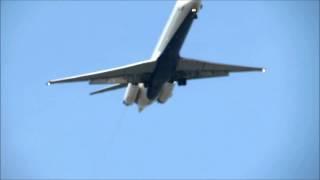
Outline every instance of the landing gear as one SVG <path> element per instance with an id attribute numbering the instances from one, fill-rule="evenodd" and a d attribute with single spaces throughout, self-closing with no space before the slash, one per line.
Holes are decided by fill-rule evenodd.
<path id="1" fill-rule="evenodd" d="M 198 15 L 196 14 L 194 14 L 194 19 L 198 19 Z"/>
<path id="2" fill-rule="evenodd" d="M 180 79 L 182 80 L 178 80 L 177 82 L 179 86 L 185 86 L 187 84 L 187 80 L 185 79 Z"/>
<path id="3" fill-rule="evenodd" d="M 193 9 L 191 10 L 194 15 L 193 16 L 194 19 L 197 19 L 198 18 L 197 11 L 199 11 L 195 8 L 191 8 Z"/>

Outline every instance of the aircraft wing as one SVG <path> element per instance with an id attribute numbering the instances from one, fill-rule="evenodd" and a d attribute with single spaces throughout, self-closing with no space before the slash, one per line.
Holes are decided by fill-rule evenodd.
<path id="1" fill-rule="evenodd" d="M 149 61 L 144 61 L 128 65 L 110 69 L 89 73 L 73 76 L 68 77 L 59 79 L 51 80 L 48 83 L 48 85 L 58 83 L 76 82 L 83 81 L 89 81 L 90 84 L 102 84 L 109 83 L 126 84 L 130 82 L 133 83 L 137 83 L 146 81 L 150 76 L 155 66 L 156 61 L 152 61 L 148 60 Z"/>
<path id="2" fill-rule="evenodd" d="M 230 72 L 231 73 L 236 72 L 259 71 L 264 72 L 264 68 L 252 67 L 241 66 L 224 64 L 207 62 L 193 59 L 181 58 L 181 59 L 178 63 L 177 69 L 176 71 L 175 80 L 186 79 L 190 79 L 207 78 L 211 77 L 228 76 Z"/>

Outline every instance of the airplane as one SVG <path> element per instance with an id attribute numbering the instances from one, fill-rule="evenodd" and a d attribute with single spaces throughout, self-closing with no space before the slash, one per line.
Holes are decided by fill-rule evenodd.
<path id="1" fill-rule="evenodd" d="M 127 87 L 122 102 L 128 106 L 136 103 L 140 112 L 147 106 L 152 104 L 155 100 L 162 104 L 166 102 L 172 95 L 176 83 L 179 86 L 185 86 L 188 80 L 204 78 L 228 76 L 230 73 L 237 72 L 258 71 L 265 72 L 264 68 L 241 66 L 209 62 L 180 56 L 180 51 L 188 33 L 194 20 L 198 18 L 198 13 L 202 8 L 202 4 L 201 0 L 177 0 L 174 6 L 173 10 L 156 46 L 150 59 L 132 64 L 105 70 L 58 79 L 48 81 L 47 85 L 61 83 L 86 81 L 90 84 L 114 84 L 89 94 L 93 95 Z"/>

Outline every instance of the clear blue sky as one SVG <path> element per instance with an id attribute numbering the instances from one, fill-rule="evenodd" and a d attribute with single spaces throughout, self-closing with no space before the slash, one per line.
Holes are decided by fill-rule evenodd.
<path id="1" fill-rule="evenodd" d="M 182 51 L 182 55 L 216 62 L 267 67 L 267 73 L 251 73 L 233 74 L 228 77 L 190 81 L 186 87 L 176 87 L 173 97 L 164 105 L 155 104 L 139 114 L 136 106 L 127 108 L 122 105 L 123 90 L 92 96 L 87 95 L 102 86 L 90 86 L 84 83 L 44 86 L 48 80 L 127 64 L 146 59 L 150 57 L 174 4 L 173 0 L 152 2 L 142 1 L 58 1 L 1 1 L 1 178 L 187 178 L 319 178 L 319 1 L 203 1 L 204 7 L 193 25 Z"/>

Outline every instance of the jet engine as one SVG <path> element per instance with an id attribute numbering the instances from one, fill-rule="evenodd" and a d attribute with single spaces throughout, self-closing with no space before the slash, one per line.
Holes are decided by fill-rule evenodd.
<path id="1" fill-rule="evenodd" d="M 139 107 L 140 112 L 143 108 L 151 103 L 147 96 L 147 88 L 145 88 L 143 83 L 140 83 L 139 86 L 139 91 L 138 98 L 136 100 L 137 105 L 139 106 Z"/>
<path id="2" fill-rule="evenodd" d="M 123 101 L 124 104 L 128 106 L 133 104 L 137 98 L 139 91 L 139 86 L 137 85 L 135 85 L 131 83 L 129 83 L 126 89 L 125 95 Z"/>
<path id="3" fill-rule="evenodd" d="M 172 96 L 173 89 L 174 87 L 174 83 L 170 83 L 168 82 L 164 84 L 160 92 L 159 96 L 157 100 L 158 102 L 163 104 L 164 103 Z"/>

